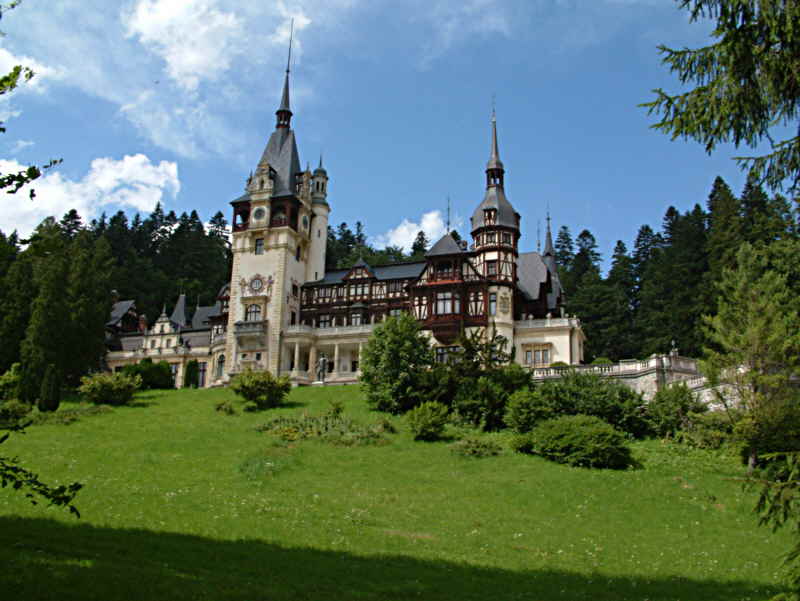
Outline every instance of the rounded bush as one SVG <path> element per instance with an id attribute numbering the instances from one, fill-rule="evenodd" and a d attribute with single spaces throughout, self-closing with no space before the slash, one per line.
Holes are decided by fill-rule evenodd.
<path id="1" fill-rule="evenodd" d="M 19 400 L 11 399 L 0 404 L 0 426 L 9 426 L 17 424 L 31 412 L 32 406 L 29 404 Z"/>
<path id="2" fill-rule="evenodd" d="M 415 440 L 424 440 L 426 441 L 435 440 L 440 437 L 444 430 L 448 416 L 448 410 L 446 406 L 440 403 L 434 402 L 426 402 L 408 412 L 406 416 L 407 421 Z"/>
<path id="3" fill-rule="evenodd" d="M 453 453 L 466 457 L 479 458 L 499 455 L 501 451 L 500 445 L 490 439 L 475 437 L 467 437 L 452 444 L 450 448 Z"/>
<path id="4" fill-rule="evenodd" d="M 680 430 L 686 429 L 690 424 L 690 415 L 694 413 L 702 413 L 708 408 L 698 400 L 685 383 L 678 383 L 658 390 L 652 399 L 646 406 L 647 416 L 656 435 L 663 436 L 673 436 Z"/>
<path id="5" fill-rule="evenodd" d="M 89 401 L 96 404 L 125 405 L 131 401 L 135 392 L 141 385 L 141 378 L 137 376 L 131 376 L 121 372 L 115 373 L 99 373 L 89 376 L 84 376 L 78 389 L 79 393 Z"/>
<path id="6" fill-rule="evenodd" d="M 511 395 L 504 420 L 507 426 L 520 434 L 532 431 L 536 424 L 547 419 L 551 419 L 557 415 L 557 409 L 548 397 L 542 394 L 539 387 L 532 390 L 520 390 Z"/>
<path id="7" fill-rule="evenodd" d="M 230 388 L 237 395 L 254 404 L 257 411 L 281 406 L 291 389 L 290 380 L 285 376 L 276 377 L 268 371 L 254 371 L 248 370 L 235 376 L 231 381 Z"/>
<path id="8" fill-rule="evenodd" d="M 577 467 L 624 469 L 632 464 L 631 452 L 625 441 L 625 435 L 595 416 L 575 415 L 561 417 L 544 421 L 536 427 L 531 436 L 533 452 L 553 461 Z"/>

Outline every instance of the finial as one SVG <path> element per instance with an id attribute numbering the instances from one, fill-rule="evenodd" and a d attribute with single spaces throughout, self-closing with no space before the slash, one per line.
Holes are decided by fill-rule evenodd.
<path id="1" fill-rule="evenodd" d="M 537 252 L 541 252 L 541 219 L 537 220 Z"/>
<path id="2" fill-rule="evenodd" d="M 293 37 L 293 24 L 294 20 L 292 17 L 290 24 L 290 36 L 287 63 L 286 73 L 288 74 L 290 72 L 291 56 L 292 45 Z"/>
<path id="3" fill-rule="evenodd" d="M 447 209 L 446 230 L 446 234 L 450 234 L 451 231 L 450 226 L 450 197 L 448 194 L 447 199 Z"/>
<path id="4" fill-rule="evenodd" d="M 323 155 L 322 151 L 320 151 L 319 164 L 319 169 L 322 169 L 323 167 Z"/>

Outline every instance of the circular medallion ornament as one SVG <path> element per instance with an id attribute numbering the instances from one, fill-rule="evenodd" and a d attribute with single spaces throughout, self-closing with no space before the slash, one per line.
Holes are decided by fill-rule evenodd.
<path id="1" fill-rule="evenodd" d="M 253 214 L 253 218 L 256 220 L 260 220 L 264 218 L 265 216 L 265 209 L 261 207 L 257 208 L 256 208 Z"/>
<path id="2" fill-rule="evenodd" d="M 262 289 L 263 285 L 263 281 L 260 278 L 256 277 L 257 278 L 253 278 L 250 282 L 250 287 L 254 292 L 258 292 Z"/>

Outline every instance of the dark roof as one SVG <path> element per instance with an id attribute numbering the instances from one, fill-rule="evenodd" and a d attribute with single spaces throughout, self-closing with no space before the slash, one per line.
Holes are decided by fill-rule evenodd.
<path id="1" fill-rule="evenodd" d="M 425 256 L 430 257 L 435 256 L 459 254 L 464 252 L 457 242 L 450 233 L 447 233 L 427 252 Z"/>
<path id="2" fill-rule="evenodd" d="M 106 324 L 108 326 L 112 326 L 117 325 L 122 318 L 130 309 L 135 307 L 135 300 L 122 300 L 113 304 L 109 318 Z"/>
<path id="3" fill-rule="evenodd" d="M 245 194 L 237 198 L 230 202 L 230 204 L 236 204 L 242 202 L 249 202 L 251 199 L 248 193 L 245 193 Z"/>
<path id="4" fill-rule="evenodd" d="M 289 85 L 289 72 L 288 67 L 285 76 L 284 84 L 283 88 L 281 102 L 278 111 L 286 111 L 291 112 L 290 108 Z"/>
<path id="5" fill-rule="evenodd" d="M 557 271 L 553 272 L 548 268 L 547 259 L 537 252 L 520 253 L 517 263 L 518 286 L 525 296 L 531 300 L 538 300 L 542 284 L 547 283 L 548 271 L 551 278 L 551 290 L 547 295 L 547 309 L 557 309 L 557 297 L 563 293 Z"/>
<path id="6" fill-rule="evenodd" d="M 499 157 L 499 151 L 498 147 L 495 115 L 493 113 L 492 118 L 492 141 L 490 158 L 487 164 L 487 169 L 503 169 L 503 164 Z"/>
<path id="7" fill-rule="evenodd" d="M 403 279 L 417 278 L 422 272 L 426 264 L 425 262 L 415 262 L 411 263 L 401 263 L 372 267 L 371 270 L 378 280 Z M 343 279 L 350 271 L 349 269 L 326 272 L 324 278 L 313 282 L 309 282 L 305 284 L 306 286 L 325 285 L 342 283 Z"/>
<path id="8" fill-rule="evenodd" d="M 182 327 L 188 325 L 188 320 L 186 314 L 186 295 L 181 293 L 170 317 L 170 321 L 174 324 Z"/>
<path id="9" fill-rule="evenodd" d="M 210 306 L 198 306 L 192 318 L 191 325 L 192 329 L 198 330 L 210 327 L 208 321 L 211 316 L 218 315 L 221 304 L 219 302 Z"/>
<path id="10" fill-rule="evenodd" d="M 301 169 L 294 131 L 287 127 L 279 127 L 271 135 L 261 158 L 261 162 L 266 161 L 274 169 L 275 173 L 273 192 L 274 197 L 294 195 L 296 176 Z"/>
<path id="11" fill-rule="evenodd" d="M 230 292 L 230 283 L 227 283 L 222 286 L 217 295 L 217 299 L 225 296 L 229 296 Z"/>
<path id="12" fill-rule="evenodd" d="M 517 215 L 515 210 L 506 197 L 503 188 L 498 186 L 490 186 L 487 190 L 483 200 L 474 212 L 471 218 L 472 231 L 484 226 L 484 210 L 493 208 L 497 210 L 497 216 L 495 225 L 518 228 Z"/>

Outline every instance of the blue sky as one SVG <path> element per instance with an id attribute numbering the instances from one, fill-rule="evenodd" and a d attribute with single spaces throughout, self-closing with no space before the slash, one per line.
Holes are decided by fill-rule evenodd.
<path id="1" fill-rule="evenodd" d="M 202 0 L 58 1 L 27 0 L 2 20 L 0 71 L 17 64 L 31 65 L 38 76 L 0 103 L 0 115 L 9 130 L 0 141 L 0 171 L 60 156 L 65 162 L 38 183 L 35 203 L 21 196 L 0 204 L 0 230 L 26 233 L 47 214 L 61 215 L 74 205 L 86 219 L 118 210 L 149 212 L 158 200 L 178 213 L 196 208 L 204 220 L 220 209 L 230 218 L 229 201 L 239 195 L 272 130 L 285 66 L 290 18 L 296 20 L 292 74 L 292 106 L 302 162 L 317 163 L 321 151 L 330 177 L 331 223 L 362 221 L 375 242 L 409 243 L 420 227 L 438 237 L 448 195 L 451 199 L 454 220 L 467 235 L 469 215 L 482 198 L 492 98 L 495 94 L 501 155 L 506 167 L 506 192 L 522 218 L 522 250 L 536 249 L 537 229 L 549 206 L 554 228 L 567 225 L 575 235 L 585 227 L 594 233 L 606 259 L 618 238 L 630 245 L 641 223 L 658 226 L 669 204 L 684 210 L 705 201 L 714 178 L 721 174 L 738 194 L 745 178 L 731 158 L 740 151 L 722 146 L 710 157 L 696 142 L 674 141 L 648 127 L 654 120 L 636 105 L 652 98 L 651 88 L 679 89 L 677 81 L 660 63 L 657 44 L 694 47 L 708 42 L 709 23 L 694 23 L 669 0 L 302 0 L 292 1 Z"/>

